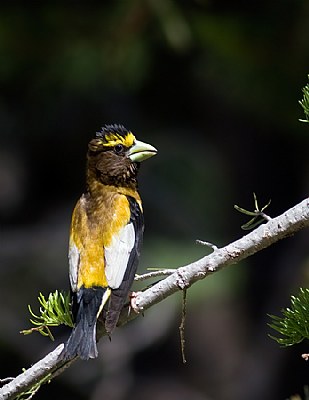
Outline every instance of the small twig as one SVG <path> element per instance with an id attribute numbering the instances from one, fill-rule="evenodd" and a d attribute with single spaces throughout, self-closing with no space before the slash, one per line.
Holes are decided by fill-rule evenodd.
<path id="1" fill-rule="evenodd" d="M 218 249 L 219 248 L 215 245 L 209 242 L 205 241 L 203 241 L 198 239 L 197 238 L 196 243 L 199 244 L 206 246 L 210 248 L 214 251 L 217 251 Z"/>
<path id="2" fill-rule="evenodd" d="M 162 276 L 168 276 L 172 274 L 177 270 L 175 269 L 160 269 L 162 270 L 158 270 L 144 274 L 140 275 L 136 274 L 135 277 L 135 281 L 141 281 L 155 277 Z"/>
<path id="3" fill-rule="evenodd" d="M 179 327 L 180 337 L 181 350 L 182 360 L 183 364 L 186 364 L 185 347 L 185 321 L 186 317 L 187 297 L 187 289 L 183 289 L 182 294 L 183 292 L 182 305 L 182 314 L 181 323 Z"/>
<path id="4" fill-rule="evenodd" d="M 272 218 L 263 212 L 260 212 L 259 215 L 260 216 L 266 220 L 266 221 L 270 221 Z"/>
<path id="5" fill-rule="evenodd" d="M 48 326 L 46 325 L 40 325 L 40 326 L 29 328 L 31 329 L 25 330 L 21 330 L 20 333 L 26 335 L 28 335 L 34 332 L 38 332 L 42 334 L 43 336 L 47 336 L 53 341 L 55 340 L 54 337 L 51 332 Z"/>

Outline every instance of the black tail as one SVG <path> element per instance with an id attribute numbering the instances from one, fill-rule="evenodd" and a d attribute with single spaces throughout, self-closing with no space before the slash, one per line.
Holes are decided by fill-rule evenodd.
<path id="1" fill-rule="evenodd" d="M 62 353 L 62 358 L 65 360 L 69 360 L 74 358 L 77 356 L 84 360 L 88 360 L 90 358 L 96 358 L 98 354 L 96 342 L 96 329 L 97 315 L 102 305 L 103 297 L 106 290 L 105 288 L 99 287 L 87 288 L 81 287 L 76 295 L 76 311 L 75 325 Z"/>

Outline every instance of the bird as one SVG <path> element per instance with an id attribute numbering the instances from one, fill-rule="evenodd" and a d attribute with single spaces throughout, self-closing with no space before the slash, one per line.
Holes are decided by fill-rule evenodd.
<path id="1" fill-rule="evenodd" d="M 137 140 L 132 132 L 119 124 L 104 125 L 88 145 L 86 173 L 86 190 L 79 199 L 73 211 L 70 231 L 69 248 L 69 275 L 72 298 L 72 310 L 74 326 L 62 353 L 63 360 L 68 360 L 78 357 L 84 361 L 98 356 L 96 340 L 96 332 L 97 320 L 103 309 L 106 310 L 105 319 L 105 329 L 108 335 L 111 335 L 117 324 L 122 309 L 127 299 L 138 265 L 143 237 L 144 225 L 142 202 L 138 190 L 137 176 L 141 162 L 157 154 L 157 149 L 151 145 Z"/>

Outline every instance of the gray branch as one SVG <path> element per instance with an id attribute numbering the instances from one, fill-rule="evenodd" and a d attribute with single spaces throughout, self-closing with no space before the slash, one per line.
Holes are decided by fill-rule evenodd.
<path id="1" fill-rule="evenodd" d="M 214 251 L 210 255 L 206 256 L 195 262 L 179 268 L 173 273 L 150 288 L 137 294 L 135 301 L 135 311 L 140 312 L 145 310 L 176 292 L 188 288 L 197 281 L 205 278 L 209 275 L 230 265 L 235 264 L 280 240 L 289 236 L 306 227 L 309 227 L 309 197 L 297 205 L 277 217 L 270 220 L 242 238 L 222 248 L 218 249 L 214 247 Z M 44 358 L 35 364 L 30 368 L 5 385 L 0 390 L 0 400 L 6 400 L 15 399 L 17 395 L 24 392 L 48 376 L 51 377 L 58 375 L 74 361 L 64 364 L 60 357 L 63 346 L 62 344 Z M 132 312 L 128 317 L 128 312 L 124 312 L 121 317 L 120 323 L 121 325 L 136 317 L 138 315 Z"/>
<path id="2" fill-rule="evenodd" d="M 179 290 L 189 288 L 192 284 L 225 267 L 238 262 L 250 256 L 282 239 L 292 235 L 301 229 L 309 226 L 309 197 L 297 205 L 285 212 L 281 215 L 260 226 L 250 233 L 244 236 L 240 239 L 222 248 L 214 250 L 210 255 L 206 256 L 195 262 L 179 268 L 174 273 L 140 294 L 136 299 L 136 305 L 135 310 L 140 312 L 161 301 Z"/>

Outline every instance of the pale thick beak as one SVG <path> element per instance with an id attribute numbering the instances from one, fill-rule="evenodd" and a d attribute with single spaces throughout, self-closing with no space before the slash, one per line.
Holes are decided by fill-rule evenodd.
<path id="1" fill-rule="evenodd" d="M 130 148 L 128 155 L 132 162 L 140 162 L 145 160 L 157 154 L 157 149 L 151 145 L 140 141 L 136 140 L 134 145 Z"/>

